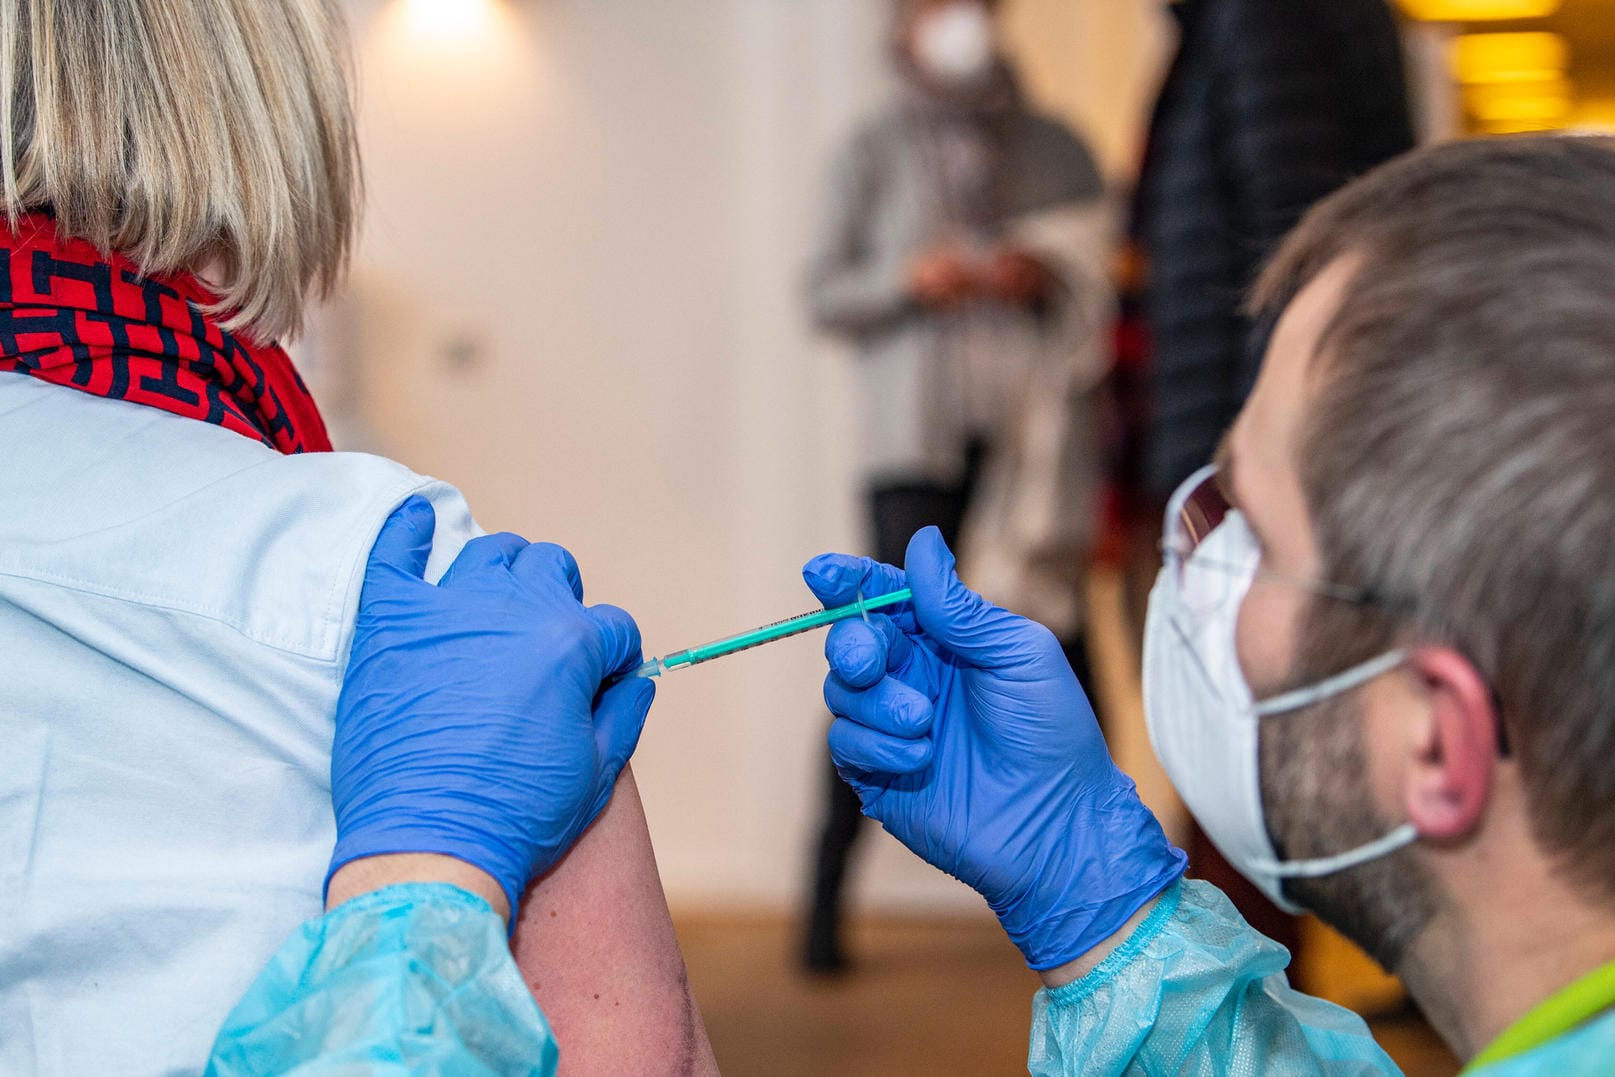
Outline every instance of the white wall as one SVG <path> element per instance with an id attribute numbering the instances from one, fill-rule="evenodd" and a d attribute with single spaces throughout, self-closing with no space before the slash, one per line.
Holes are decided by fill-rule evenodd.
<path id="1" fill-rule="evenodd" d="M 884 0 L 350 0 L 358 42 L 370 207 L 356 281 L 366 418 L 379 449 L 461 486 L 485 525 L 561 542 L 578 554 L 592 601 L 618 602 L 638 617 L 650 654 L 674 649 L 809 607 L 797 570 L 809 555 L 859 541 L 851 474 L 850 373 L 843 360 L 805 329 L 797 288 L 826 154 L 855 117 L 880 97 Z M 738 902 L 771 905 L 794 899 L 802 880 L 821 783 L 820 639 L 812 636 L 667 678 L 635 764 L 669 893 L 676 903 Z M 873 830 L 861 887 L 873 902 L 931 905 L 975 902 Z M 447 11 L 441 26 L 418 18 Z"/>

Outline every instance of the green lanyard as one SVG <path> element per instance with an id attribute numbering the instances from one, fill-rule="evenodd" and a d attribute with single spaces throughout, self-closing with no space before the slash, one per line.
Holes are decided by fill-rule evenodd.
<path id="1" fill-rule="evenodd" d="M 1470 1062 L 1462 1073 L 1469 1074 L 1480 1069 L 1524 1054 L 1561 1036 L 1615 1005 L 1615 962 L 1611 962 L 1575 981 L 1537 1005 L 1504 1031 Z"/>

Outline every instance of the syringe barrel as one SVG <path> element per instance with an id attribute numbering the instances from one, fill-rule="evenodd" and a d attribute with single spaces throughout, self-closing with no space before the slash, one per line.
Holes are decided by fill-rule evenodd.
<path id="1" fill-rule="evenodd" d="M 715 641 L 664 656 L 660 659 L 661 671 L 690 666 L 798 634 L 842 620 L 909 601 L 912 596 L 908 588 L 835 608 L 812 611 Z"/>

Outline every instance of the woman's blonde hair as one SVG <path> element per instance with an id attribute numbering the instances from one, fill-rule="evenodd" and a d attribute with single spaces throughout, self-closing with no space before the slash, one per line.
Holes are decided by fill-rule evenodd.
<path id="1" fill-rule="evenodd" d="M 327 294 L 345 271 L 357 222 L 360 182 L 343 20 L 335 0 L 0 0 L 0 200 L 14 226 L 20 212 L 53 212 L 61 232 L 127 256 L 149 274 L 207 269 L 229 327 L 268 341 L 297 333 L 309 294 Z"/>

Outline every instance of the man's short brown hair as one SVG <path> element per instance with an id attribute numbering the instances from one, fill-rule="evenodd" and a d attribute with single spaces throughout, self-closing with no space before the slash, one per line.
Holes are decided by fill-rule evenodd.
<path id="1" fill-rule="evenodd" d="M 1325 267 L 1347 256 L 1357 265 L 1341 306 L 1321 338 L 1312 373 L 1316 394 L 1300 448 L 1302 479 L 1327 579 L 1366 587 L 1402 640 L 1447 642 L 1466 654 L 1493 687 L 1528 793 L 1534 834 L 1582 884 L 1615 895 L 1615 141 L 1594 137 L 1542 136 L 1446 144 L 1395 160 L 1317 206 L 1282 246 L 1255 289 L 1253 307 L 1269 319 Z M 1334 662 L 1355 660 L 1387 639 L 1358 639 L 1356 655 L 1335 648 Z"/>

